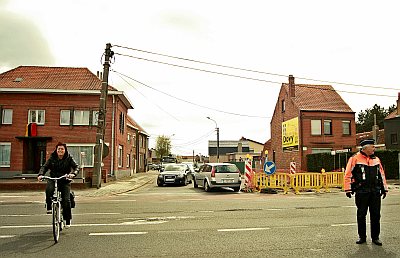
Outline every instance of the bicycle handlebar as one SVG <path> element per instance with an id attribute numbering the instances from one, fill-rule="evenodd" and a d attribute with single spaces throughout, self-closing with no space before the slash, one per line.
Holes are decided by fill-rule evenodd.
<path id="1" fill-rule="evenodd" d="M 47 176 L 42 176 L 41 179 L 42 181 L 46 179 L 48 180 L 52 180 L 56 181 L 54 180 L 59 180 L 63 178 L 67 178 L 65 179 L 72 181 L 72 179 L 68 178 L 67 179 L 68 174 L 66 174 L 60 177 L 54 178 Z"/>

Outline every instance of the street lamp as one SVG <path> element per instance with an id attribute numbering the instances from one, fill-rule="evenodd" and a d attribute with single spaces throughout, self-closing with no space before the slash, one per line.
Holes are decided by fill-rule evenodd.
<path id="1" fill-rule="evenodd" d="M 215 123 L 217 135 L 217 162 L 219 162 L 219 129 L 216 121 L 213 119 L 209 117 L 206 118 L 210 120 L 211 120 Z"/>

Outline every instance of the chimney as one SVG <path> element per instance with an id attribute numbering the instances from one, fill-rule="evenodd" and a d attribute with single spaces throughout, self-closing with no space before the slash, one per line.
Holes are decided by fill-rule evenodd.
<path id="1" fill-rule="evenodd" d="M 240 141 L 238 144 L 238 152 L 241 153 L 242 151 L 242 144 Z"/>
<path id="2" fill-rule="evenodd" d="M 289 93 L 290 97 L 295 97 L 295 77 L 294 79 L 293 75 L 289 75 Z"/>
<path id="3" fill-rule="evenodd" d="M 397 115 L 400 116 L 400 92 L 398 93 L 397 108 Z"/>

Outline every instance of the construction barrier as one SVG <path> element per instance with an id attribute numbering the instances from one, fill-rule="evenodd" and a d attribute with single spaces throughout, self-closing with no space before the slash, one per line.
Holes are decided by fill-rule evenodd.
<path id="1" fill-rule="evenodd" d="M 269 175 L 263 172 L 256 172 L 253 177 L 253 181 L 252 185 L 255 191 L 260 191 L 267 188 L 275 189 L 279 189 L 283 190 L 284 194 L 287 194 L 290 188 L 294 190 L 296 194 L 300 194 L 300 191 L 305 190 L 314 190 L 319 193 L 322 187 L 326 192 L 330 192 L 330 188 L 339 188 L 344 189 L 344 173 L 342 172 L 311 173 L 298 173 L 294 174 L 282 173 L 277 173 Z"/>
<path id="2" fill-rule="evenodd" d="M 323 184 L 326 192 L 330 192 L 330 188 L 342 188 L 340 189 L 344 190 L 344 173 L 342 172 L 325 172 L 327 173 L 322 173 L 323 177 Z"/>
<path id="3" fill-rule="evenodd" d="M 267 173 L 262 172 L 258 172 L 254 174 L 253 181 L 253 185 L 254 185 L 256 189 L 254 190 L 260 191 L 263 189 L 269 188 L 276 189 L 282 189 L 284 192 L 284 194 L 287 194 L 289 189 L 290 175 L 285 173 L 277 173 L 270 175 L 265 174 Z"/>

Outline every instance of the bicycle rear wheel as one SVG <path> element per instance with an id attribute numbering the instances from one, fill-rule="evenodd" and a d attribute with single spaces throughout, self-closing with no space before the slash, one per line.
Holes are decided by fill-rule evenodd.
<path id="1" fill-rule="evenodd" d="M 53 203 L 52 208 L 53 226 L 53 235 L 55 243 L 57 243 L 59 239 L 60 235 L 60 203 Z"/>

